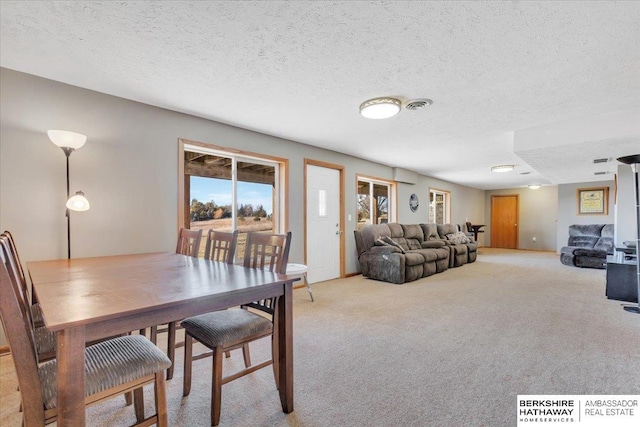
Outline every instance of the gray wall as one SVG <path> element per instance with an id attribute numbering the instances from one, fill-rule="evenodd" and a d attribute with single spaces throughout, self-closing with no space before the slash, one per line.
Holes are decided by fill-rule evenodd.
<path id="1" fill-rule="evenodd" d="M 568 237 L 568 227 L 573 224 L 615 224 L 614 217 L 614 194 L 613 189 L 614 185 L 614 181 L 598 181 L 596 182 L 565 184 L 559 185 L 558 190 L 558 210 L 557 239 L 556 251 L 559 253 L 561 248 L 567 245 Z M 577 190 L 580 188 L 591 188 L 594 187 L 609 187 L 609 192 L 608 215 L 578 215 Z"/>
<path id="2" fill-rule="evenodd" d="M 51 143 L 46 134 L 47 129 L 72 130 L 89 136 L 86 145 L 71 155 L 71 191 L 83 190 L 91 203 L 91 211 L 72 214 L 72 257 L 80 257 L 139 252 L 174 250 L 178 222 L 178 138 L 185 138 L 232 148 L 281 157 L 289 159 L 289 228 L 293 233 L 291 261 L 303 262 L 303 219 L 299 207 L 303 202 L 303 161 L 308 158 L 345 166 L 345 211 L 353 217 L 346 225 L 346 273 L 358 272 L 353 235 L 356 207 L 356 173 L 388 179 L 392 179 L 392 168 L 334 152 L 111 96 L 1 68 L 0 88 L 2 95 L 0 113 L 1 128 L 0 163 L 0 227 L 14 232 L 24 261 L 66 257 L 65 192 L 65 157 L 61 150 Z"/>
<path id="3" fill-rule="evenodd" d="M 409 184 L 399 183 L 398 188 L 398 223 L 429 223 L 429 193 L 430 189 L 435 189 L 447 191 L 451 193 L 451 222 L 463 226 L 466 221 L 477 223 L 483 223 L 484 219 L 484 191 L 474 189 L 429 177 L 419 176 L 417 184 Z M 411 193 L 415 193 L 419 199 L 419 209 L 415 212 L 411 212 L 409 205 L 409 201 Z M 478 241 L 483 245 L 483 239 L 481 234 Z"/>
<path id="4" fill-rule="evenodd" d="M 119 98 L 6 69 L 0 69 L 0 228 L 12 230 L 17 240 L 23 261 L 66 257 L 65 192 L 65 157 L 61 150 L 48 141 L 46 129 L 63 129 L 82 133 L 89 136 L 86 145 L 71 155 L 71 191 L 83 190 L 91 203 L 91 210 L 81 213 L 72 213 L 72 257 L 173 250 L 178 226 L 178 137 L 289 159 L 289 228 L 293 234 L 291 262 L 303 262 L 304 219 L 302 215 L 304 158 L 343 165 L 345 169 L 345 214 L 352 217 L 345 224 L 346 259 L 345 270 L 347 274 L 359 271 L 353 236 L 356 214 L 356 175 L 360 174 L 389 180 L 393 178 L 393 168 L 338 153 Z M 399 184 L 398 193 L 398 220 L 402 222 L 426 222 L 429 186 L 453 192 L 453 222 L 462 222 L 467 217 L 481 222 L 483 191 L 473 189 L 420 176 L 418 185 Z M 408 210 L 408 198 L 413 191 L 420 196 L 420 219 Z"/>
<path id="5" fill-rule="evenodd" d="M 491 195 L 519 195 L 518 249 L 556 251 L 556 224 L 558 220 L 558 186 L 544 186 L 536 190 L 532 190 L 527 187 L 487 191 L 485 193 L 485 212 L 486 226 L 484 236 L 486 245 L 490 247 L 491 225 Z M 533 242 L 533 237 L 536 237 L 536 242 Z"/>

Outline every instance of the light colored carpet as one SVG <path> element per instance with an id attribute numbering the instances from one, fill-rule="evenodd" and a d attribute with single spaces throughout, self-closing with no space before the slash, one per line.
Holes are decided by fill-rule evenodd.
<path id="1" fill-rule="evenodd" d="M 555 253 L 504 250 L 483 248 L 477 262 L 404 285 L 394 285 L 365 279 L 360 276 L 313 285 L 316 302 L 312 304 L 305 289 L 294 290 L 294 356 L 295 412 L 286 416 L 282 411 L 270 367 L 223 386 L 221 426 L 511 426 L 516 424 L 516 398 L 518 394 L 640 394 L 640 346 L 640 316 L 623 311 L 621 302 L 605 299 L 605 271 L 563 266 Z M 182 355 L 180 350 L 175 378 L 168 383 L 169 422 L 176 426 L 208 426 L 210 421 L 210 358 L 195 362 L 194 383 L 190 396 L 182 398 Z M 17 411 L 19 401 L 9 357 L 1 357 L 1 426 L 19 426 L 21 419 Z M 123 405 L 123 398 L 89 408 L 88 418 L 90 426 L 126 426 L 134 421 L 133 409 Z M 267 340 L 252 346 L 252 356 L 255 362 L 270 349 Z M 240 351 L 224 362 L 227 373 L 243 364 Z M 151 390 L 146 391 L 148 410 L 153 408 Z"/>

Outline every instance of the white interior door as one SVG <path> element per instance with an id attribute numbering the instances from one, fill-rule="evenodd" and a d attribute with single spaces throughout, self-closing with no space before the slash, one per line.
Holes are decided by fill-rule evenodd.
<path id="1" fill-rule="evenodd" d="M 307 234 L 307 253 L 308 281 L 312 283 L 338 278 L 340 274 L 340 242 L 341 238 L 340 231 L 340 170 L 311 165 L 307 165 Z"/>

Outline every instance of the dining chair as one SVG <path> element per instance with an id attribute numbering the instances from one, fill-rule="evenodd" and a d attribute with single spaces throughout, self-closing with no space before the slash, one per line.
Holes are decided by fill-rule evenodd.
<path id="1" fill-rule="evenodd" d="M 277 335 L 272 332 L 278 328 L 274 323 L 277 298 L 269 298 L 265 300 L 246 303 L 239 308 L 218 311 L 184 319 L 181 323 L 185 331 L 185 338 L 183 396 L 189 395 L 191 387 L 192 367 L 193 361 L 213 355 L 211 413 L 211 426 L 217 426 L 220 420 L 221 404 L 221 385 L 273 364 L 276 387 L 278 387 L 277 363 L 273 362 L 278 360 L 276 339 Z M 263 269 L 285 274 L 291 239 L 291 232 L 284 234 L 271 234 L 255 232 L 248 232 L 246 241 L 243 265 L 248 268 Z M 270 359 L 255 365 L 251 364 L 248 348 L 248 343 L 265 337 L 271 337 L 272 353 Z M 222 373 L 223 354 L 231 350 L 243 348 L 245 369 L 223 378 Z M 212 351 L 193 355 L 193 340 L 201 343 Z"/>
<path id="2" fill-rule="evenodd" d="M 10 274 L 11 283 L 20 302 L 20 307 L 22 310 L 22 314 L 28 321 L 34 340 L 34 348 L 36 352 L 38 362 L 46 361 L 55 358 L 56 342 L 56 338 L 55 333 L 48 331 L 44 326 L 41 311 L 39 305 L 34 310 L 34 304 L 30 304 L 29 301 L 25 278 L 15 247 L 15 243 L 12 238 L 10 233 L 5 231 L 0 236 L 0 244 L 2 255 L 2 260 L 5 268 Z"/>
<path id="3" fill-rule="evenodd" d="M 209 229 L 206 239 L 204 258 L 209 260 L 223 262 L 233 264 L 234 262 L 238 233 L 237 229 L 232 232 L 223 232 Z"/>
<path id="4" fill-rule="evenodd" d="M 136 426 L 147 426 L 155 423 L 160 427 L 168 425 L 164 373 L 171 362 L 159 349 L 143 336 L 137 335 L 128 335 L 100 342 L 85 349 L 85 406 L 125 393 L 133 392 L 136 421 Z M 41 426 L 57 421 L 57 359 L 39 363 L 29 309 L 22 296 L 15 270 L 7 267 L 12 263 L 6 259 L 10 256 L 2 244 L 0 275 L 0 315 L 12 355 L 21 395 L 21 404 L 23 415 L 23 424 L 27 426 Z M 143 387 L 148 384 L 154 384 L 156 413 L 145 419 Z"/>
<path id="5" fill-rule="evenodd" d="M 157 334 L 167 332 L 167 355 L 171 361 L 171 364 L 167 371 L 166 380 L 172 379 L 174 373 L 175 349 L 184 345 L 184 341 L 176 342 L 176 330 L 181 328 L 178 322 L 171 322 L 165 325 L 159 325 L 151 327 L 150 334 L 150 339 L 152 343 L 157 344 Z M 199 254 L 200 245 L 202 237 L 202 229 L 198 230 L 193 230 L 184 228 L 180 228 L 176 248 L 176 253 L 197 258 Z"/>
<path id="6" fill-rule="evenodd" d="M 13 255 L 17 269 L 18 278 L 24 295 L 28 298 L 29 293 L 28 291 L 26 277 L 23 268 L 16 246 L 15 241 L 11 232 L 6 230 L 0 235 L 6 237 L 8 241 L 8 244 Z M 30 308 L 33 323 L 35 328 L 44 326 L 44 323 L 39 303 L 34 299 L 35 295 L 32 294 Z"/>

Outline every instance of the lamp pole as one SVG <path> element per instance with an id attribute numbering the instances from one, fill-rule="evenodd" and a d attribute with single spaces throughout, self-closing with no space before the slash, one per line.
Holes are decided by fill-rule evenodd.
<path id="1" fill-rule="evenodd" d="M 69 158 L 71 154 L 74 150 L 73 148 L 65 147 L 61 147 L 65 154 L 66 158 L 66 193 L 67 197 L 66 200 L 69 200 L 70 196 L 70 181 L 69 162 Z M 67 221 L 67 254 L 69 259 L 71 258 L 70 239 L 71 239 L 70 232 L 70 211 L 67 206 L 65 213 Z"/>
<path id="2" fill-rule="evenodd" d="M 47 134 L 50 140 L 57 146 L 62 149 L 66 157 L 66 188 L 67 198 L 65 215 L 67 219 L 67 255 L 70 260 L 71 254 L 70 244 L 71 240 L 70 231 L 70 211 L 85 211 L 90 208 L 88 200 L 84 197 L 84 193 L 79 191 L 72 197 L 70 197 L 70 175 L 69 158 L 72 152 L 85 144 L 87 137 L 81 134 L 73 132 L 61 130 L 48 130 Z"/>

